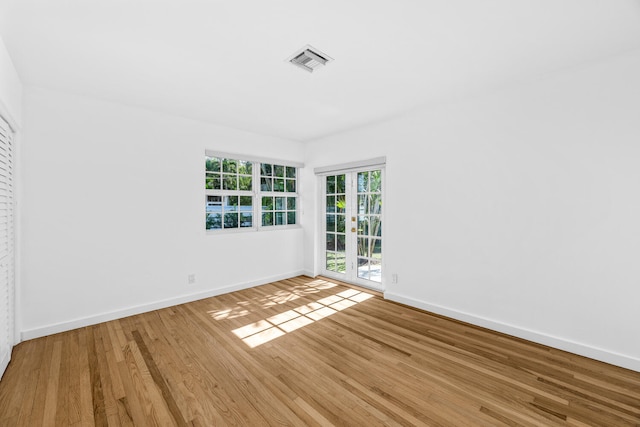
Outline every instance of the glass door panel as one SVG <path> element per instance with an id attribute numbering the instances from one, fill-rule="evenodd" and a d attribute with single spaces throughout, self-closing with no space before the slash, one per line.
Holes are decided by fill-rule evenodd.
<path id="1" fill-rule="evenodd" d="M 325 216 L 325 234 L 326 248 L 325 250 L 326 270 L 331 272 L 343 274 L 346 272 L 346 187 L 346 175 L 337 175 L 327 176 L 325 184 L 325 205 L 326 209 Z"/>
<path id="2" fill-rule="evenodd" d="M 357 277 L 363 279 L 381 283 L 382 277 L 381 265 L 382 253 L 381 229 L 382 223 L 381 217 L 382 209 L 381 170 L 368 171 L 358 172 L 357 177 L 357 210 L 358 214 L 357 235 L 357 266 Z"/>

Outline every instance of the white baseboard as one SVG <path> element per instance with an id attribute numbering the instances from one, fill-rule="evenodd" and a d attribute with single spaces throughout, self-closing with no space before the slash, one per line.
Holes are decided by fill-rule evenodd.
<path id="1" fill-rule="evenodd" d="M 541 344 L 614 365 L 640 372 L 640 359 L 558 337 L 530 330 L 456 310 L 415 299 L 391 292 L 384 292 L 384 298 L 390 300 L 454 319 Z"/>
<path id="2" fill-rule="evenodd" d="M 146 304 L 129 307 L 88 317 L 81 318 L 22 331 L 20 336 L 22 341 L 28 340 L 71 330 L 100 323 L 177 305 L 232 292 L 266 284 L 277 281 L 299 276 L 305 274 L 302 270 L 252 281 L 245 282 L 205 291 L 153 302 Z"/>

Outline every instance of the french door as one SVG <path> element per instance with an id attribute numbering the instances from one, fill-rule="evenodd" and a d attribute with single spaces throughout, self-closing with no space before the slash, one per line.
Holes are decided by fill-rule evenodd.
<path id="1" fill-rule="evenodd" d="M 382 186 L 384 170 L 381 168 L 358 170 L 322 176 L 323 208 L 323 275 L 382 291 L 382 243 L 383 239 L 382 216 L 383 197 Z"/>

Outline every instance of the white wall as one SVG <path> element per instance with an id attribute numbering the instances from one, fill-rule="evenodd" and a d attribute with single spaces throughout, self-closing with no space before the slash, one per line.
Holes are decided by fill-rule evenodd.
<path id="1" fill-rule="evenodd" d="M 305 187 L 315 189 L 314 167 L 387 155 L 385 250 L 386 297 L 640 371 L 640 324 L 638 320 L 640 293 L 640 79 L 640 51 L 552 76 L 538 82 L 477 99 L 413 113 L 402 118 L 307 144 Z M 305 270 L 317 272 L 313 239 L 317 232 L 310 217 L 305 230 Z M 307 195 L 306 211 L 314 213 L 316 196 Z M 391 273 L 398 273 L 399 283 L 390 285 Z"/>
<path id="2" fill-rule="evenodd" d="M 12 127 L 19 128 L 21 123 L 22 115 L 22 85 L 20 79 L 11 59 L 2 39 L 0 37 L 0 116 L 4 117 Z"/>
<path id="3" fill-rule="evenodd" d="M 204 229 L 204 150 L 208 149 L 302 162 L 304 150 L 299 143 L 256 135 L 152 112 L 35 88 L 26 88 L 25 95 L 23 153 L 23 281 L 22 292 L 23 338 L 30 338 L 124 315 L 295 275 L 302 272 L 302 229 L 215 235 L 207 235 Z M 196 274 L 196 285 L 188 285 L 186 276 L 191 273 Z"/>

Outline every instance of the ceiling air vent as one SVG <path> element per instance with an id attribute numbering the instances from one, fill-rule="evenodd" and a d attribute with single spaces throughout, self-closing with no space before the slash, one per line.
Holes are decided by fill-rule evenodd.
<path id="1" fill-rule="evenodd" d="M 334 59 L 316 49 L 308 45 L 298 51 L 288 59 L 289 62 L 309 72 L 313 72 L 317 68 L 325 65 Z"/>

